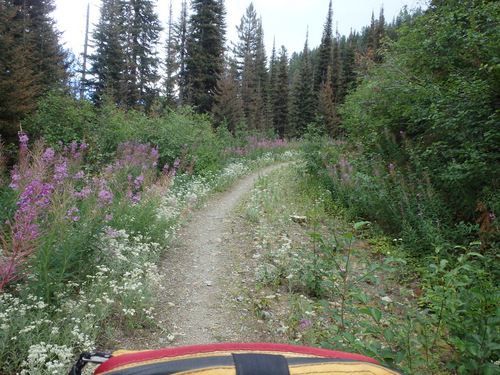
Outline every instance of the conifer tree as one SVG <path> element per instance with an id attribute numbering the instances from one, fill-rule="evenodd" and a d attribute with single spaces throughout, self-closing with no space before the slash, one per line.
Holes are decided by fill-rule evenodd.
<path id="1" fill-rule="evenodd" d="M 313 92 L 313 75 L 312 71 L 310 53 L 308 45 L 308 36 L 306 40 L 301 58 L 301 64 L 300 68 L 297 72 L 297 76 L 294 83 L 294 88 L 292 94 L 292 101 L 290 113 L 290 124 L 292 129 L 299 134 L 303 134 L 307 130 L 307 126 L 315 122 L 316 102 L 315 95 Z"/>
<path id="2" fill-rule="evenodd" d="M 241 124 L 244 119 L 244 115 L 243 102 L 240 93 L 240 88 L 238 82 L 238 75 L 236 65 L 233 61 L 230 61 L 228 66 L 220 76 L 217 85 L 215 92 L 215 102 L 212 111 L 215 122 L 218 126 L 225 125 L 229 131 L 234 132 Z"/>
<path id="3" fill-rule="evenodd" d="M 177 58 L 177 51 L 179 50 L 177 42 L 178 41 L 174 36 L 175 27 L 173 19 L 172 2 L 170 2 L 169 13 L 169 17 L 167 31 L 167 38 L 165 46 L 165 64 L 164 91 L 165 105 L 171 107 L 175 105 L 176 101 L 177 74 L 179 67 L 179 61 Z"/>
<path id="4" fill-rule="evenodd" d="M 278 73 L 274 90 L 273 101 L 273 123 L 275 131 L 282 136 L 290 135 L 291 132 L 289 126 L 289 88 L 288 90 L 289 83 L 288 60 L 286 48 L 283 45 L 281 48 Z"/>
<path id="5" fill-rule="evenodd" d="M 257 18 L 257 15 L 252 2 L 247 9 L 245 14 L 242 18 L 240 24 L 237 28 L 239 39 L 238 43 L 234 47 L 241 85 L 241 91 L 245 114 L 249 128 L 258 129 L 262 129 L 266 127 L 266 116 L 265 104 L 268 88 L 268 81 L 266 63 L 266 58 L 264 46 L 262 24 L 261 20 Z"/>
<path id="6" fill-rule="evenodd" d="M 222 0 L 192 0 L 191 6 L 193 13 L 190 19 L 190 26 L 187 41 L 187 50 L 185 76 L 183 94 L 187 103 L 193 105 L 201 113 L 206 113 L 210 112 L 214 103 L 214 94 L 217 84 L 217 80 L 221 73 L 223 68 L 223 62 L 225 35 L 225 12 L 224 5 Z"/>
<path id="7" fill-rule="evenodd" d="M 116 103 L 128 108 L 140 108 L 150 106 L 157 97 L 156 83 L 159 79 L 158 73 L 159 61 L 156 50 L 159 40 L 159 35 L 161 28 L 157 15 L 154 10 L 154 3 L 150 0 L 104 0 L 101 9 L 101 14 L 99 22 L 94 33 L 94 37 L 96 44 L 96 53 L 89 58 L 94 62 L 91 72 L 95 77 L 93 84 L 95 88 L 95 101 L 102 101 L 103 95 L 107 96 Z"/>
<path id="8" fill-rule="evenodd" d="M 337 114 L 337 105 L 334 99 L 334 86 L 332 76 L 332 66 L 328 66 L 326 81 L 320 85 L 318 108 L 318 115 L 327 134 L 333 137 L 340 135 L 339 126 L 339 118 Z"/>
<path id="9" fill-rule="evenodd" d="M 55 30 L 50 14 L 54 8 L 52 0 L 1 0 L 0 5 L 0 124 L 2 138 L 11 141 L 16 134 L 20 121 L 35 110 L 37 101 L 44 91 L 64 86 L 68 78 L 65 61 L 66 57 L 59 42 L 59 35 Z"/>
<path id="10" fill-rule="evenodd" d="M 321 83 L 325 82 L 328 66 L 332 65 L 332 56 L 333 34 L 333 18 L 332 1 L 330 0 L 327 18 L 325 22 L 324 28 L 322 36 L 321 43 L 318 49 L 318 58 L 317 65 L 315 69 L 314 78 L 314 92 L 318 93 Z"/>
<path id="11" fill-rule="evenodd" d="M 156 48 L 159 43 L 160 33 L 162 30 L 157 14 L 155 12 L 153 0 L 127 0 L 125 3 L 125 16 L 124 23 L 127 37 L 125 50 L 128 63 L 127 70 L 128 75 L 127 84 L 127 106 L 133 108 L 149 107 L 158 96 L 158 90 L 155 85 L 159 79 L 158 70 L 160 62 L 158 57 Z"/>
<path id="12" fill-rule="evenodd" d="M 181 8 L 180 16 L 178 22 L 174 26 L 174 34 L 173 36 L 176 42 L 179 69 L 178 76 L 179 95 L 178 98 L 179 104 L 182 105 L 184 100 L 187 96 L 185 89 L 187 87 L 186 78 L 186 58 L 187 52 L 186 48 L 187 46 L 188 24 L 188 14 L 187 1 L 183 0 Z"/>
<path id="13" fill-rule="evenodd" d="M 276 49 L 275 40 L 273 40 L 273 46 L 271 55 L 270 59 L 269 74 L 269 102 L 272 104 L 274 96 L 274 91 L 276 87 L 277 75 L 278 75 L 279 67 L 279 60 L 276 53 Z M 271 114 L 272 112 L 272 105 L 270 106 L 271 110 Z"/>
<path id="14" fill-rule="evenodd" d="M 93 95 L 95 103 L 100 103 L 105 97 L 109 100 L 125 107 L 127 104 L 125 99 L 127 89 L 126 85 L 127 73 L 126 55 L 124 49 L 125 42 L 122 34 L 126 34 L 123 17 L 123 5 L 121 0 L 103 0 L 100 11 L 100 16 L 99 21 L 93 33 L 93 38 L 95 42 L 95 53 L 88 58 L 92 61 L 92 66 L 89 72 L 94 78 L 89 81 L 94 91 Z"/>
<path id="15" fill-rule="evenodd" d="M 0 1 L 0 116 L 0 137 L 9 142 L 14 140 L 18 130 L 18 124 L 25 114 L 33 112 L 36 107 L 36 98 L 41 88 L 30 57 L 30 48 L 31 44 L 25 33 L 25 26 L 19 14 L 20 10 L 11 3 L 4 1 Z"/>
<path id="16" fill-rule="evenodd" d="M 34 64 L 34 69 L 37 74 L 40 85 L 45 89 L 54 88 L 66 83 L 68 76 L 66 69 L 66 54 L 63 50 L 59 40 L 59 33 L 55 28 L 55 21 L 49 16 L 55 8 L 54 4 L 54 0 L 13 0 L 13 5 L 20 7 L 21 12 L 20 16 L 24 17 L 25 27 L 25 36 L 30 33 L 29 37 L 31 44 L 31 59 Z"/>
<path id="17" fill-rule="evenodd" d="M 342 61 L 339 42 L 340 37 L 337 32 L 337 37 L 333 39 L 332 44 L 332 62 L 330 76 L 325 82 L 329 80 L 331 81 L 333 93 L 333 99 L 335 103 L 340 103 L 342 100 Z"/>
<path id="18" fill-rule="evenodd" d="M 344 97 L 350 90 L 354 88 L 357 79 L 356 66 L 355 67 L 356 61 L 355 62 L 356 54 L 356 35 L 351 32 L 348 38 L 344 41 L 343 46 L 343 50 L 341 54 L 342 60 L 342 69 L 341 92 L 341 97 Z"/>

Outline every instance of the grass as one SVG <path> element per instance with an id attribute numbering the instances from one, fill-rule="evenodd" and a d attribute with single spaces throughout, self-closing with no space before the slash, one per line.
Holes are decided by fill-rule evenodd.
<path id="1" fill-rule="evenodd" d="M 26 271 L 19 275 L 1 269 L 3 290 L 0 294 L 0 372 L 7 374 L 66 374 L 81 351 L 93 351 L 102 339 L 112 338 L 114 327 L 119 326 L 132 330 L 154 323 L 154 313 L 150 308 L 160 285 L 156 264 L 164 254 L 169 242 L 174 236 L 185 211 L 204 202 L 212 193 L 225 189 L 235 181 L 251 171 L 274 162 L 296 157 L 293 152 L 265 153 L 263 144 L 258 148 L 259 157 L 241 157 L 228 164 L 220 172 L 202 176 L 178 174 L 170 168 L 158 175 L 153 170 L 157 157 L 155 149 L 145 145 L 129 143 L 124 145 L 116 158 L 98 174 L 88 175 L 79 163 L 79 151 L 87 146 L 73 145 L 60 151 L 47 148 L 40 144 L 33 148 L 28 148 L 27 139 L 22 138 L 20 165 L 12 171 L 10 186 L 2 186 L 2 191 L 19 196 L 11 201 L 11 213 L 2 210 L 2 215 L 10 215 L 10 225 L 2 229 L 2 241 L 9 244 L 16 238 L 25 242 L 2 250 L 3 254 L 14 255 L 11 261 L 26 265 Z M 34 249 L 29 246 L 38 240 Z"/>
<path id="2" fill-rule="evenodd" d="M 242 204 L 241 209 L 247 212 L 247 219 L 252 222 L 257 251 L 265 253 L 263 264 L 256 271 L 263 288 L 268 288 L 271 294 L 277 290 L 288 291 L 292 312 L 286 322 L 289 339 L 292 343 L 360 353 L 375 358 L 381 362 L 412 374 L 495 373 L 499 363 L 485 359 L 494 355 L 495 329 L 491 326 L 483 331 L 479 328 L 467 339 L 456 324 L 461 319 L 469 319 L 474 327 L 481 327 L 480 319 L 486 319 L 493 325 L 497 297 L 480 297 L 478 287 L 487 281 L 474 272 L 474 263 L 480 260 L 480 254 L 474 252 L 474 248 L 463 248 L 464 254 L 456 264 L 447 263 L 445 253 L 436 256 L 427 269 L 407 253 L 404 239 L 388 237 L 372 222 L 347 223 L 330 193 L 313 179 L 304 178 L 301 165 L 285 168 L 260 179 Z M 475 305 L 474 310 L 457 309 L 456 301 Z M 297 224 L 290 219 L 291 215 L 300 215 L 308 218 L 305 223 Z M 472 352 L 467 355 L 463 350 L 468 344 Z"/>

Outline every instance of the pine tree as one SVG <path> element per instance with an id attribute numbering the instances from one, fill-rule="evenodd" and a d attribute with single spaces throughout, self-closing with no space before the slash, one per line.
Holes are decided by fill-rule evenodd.
<path id="1" fill-rule="evenodd" d="M 176 103 L 176 98 L 177 74 L 179 67 L 179 61 L 177 58 L 177 51 L 179 50 L 176 38 L 174 38 L 174 30 L 175 26 L 173 21 L 172 2 L 170 2 L 169 13 L 169 18 L 167 32 L 167 38 L 165 46 L 165 74 L 163 86 L 164 86 L 164 91 L 165 105 L 172 108 Z"/>
<path id="2" fill-rule="evenodd" d="M 332 56 L 333 34 L 333 18 L 332 1 L 330 0 L 328 12 L 326 21 L 324 27 L 321 43 L 318 50 L 318 59 L 314 74 L 314 92 L 319 92 L 320 85 L 325 82 L 328 66 L 332 65 Z"/>
<path id="3" fill-rule="evenodd" d="M 244 119 L 244 115 L 243 102 L 240 93 L 240 88 L 238 82 L 238 75 L 235 62 L 230 62 L 228 67 L 224 71 L 219 78 L 215 92 L 215 102 L 212 111 L 215 122 L 218 126 L 225 125 L 229 131 L 234 132 L 241 124 Z"/>
<path id="4" fill-rule="evenodd" d="M 291 132 L 289 126 L 289 88 L 288 90 L 289 82 L 288 61 L 286 48 L 282 45 L 280 56 L 279 68 L 273 97 L 273 125 L 276 132 L 281 136 L 288 136 Z"/>
<path id="5" fill-rule="evenodd" d="M 126 76 L 127 70 L 126 57 L 124 49 L 125 42 L 121 34 L 126 34 L 122 12 L 123 5 L 121 0 L 103 0 L 100 11 L 100 18 L 93 34 L 93 38 L 95 42 L 95 53 L 88 58 L 92 61 L 92 66 L 89 72 L 94 78 L 89 81 L 94 90 L 93 94 L 95 103 L 99 103 L 106 98 L 109 100 L 125 107 L 127 104 L 125 98 L 127 89 L 126 84 Z"/>
<path id="6" fill-rule="evenodd" d="M 35 111 L 36 105 L 36 100 L 42 86 L 38 83 L 38 77 L 34 70 L 33 62 L 30 57 L 32 44 L 29 39 L 29 34 L 25 33 L 25 26 L 22 15 L 22 11 L 11 3 L 1 0 L 0 5 L 0 118 L 0 137 L 9 142 L 14 141 L 18 130 L 19 123 L 25 114 Z"/>
<path id="7" fill-rule="evenodd" d="M 330 76 L 330 80 L 332 85 L 333 95 L 333 99 L 335 103 L 340 103 L 343 97 L 342 90 L 342 61 L 339 42 L 340 37 L 337 32 L 337 37 L 333 39 L 332 46 L 332 62 Z M 328 77 L 327 79 L 324 83 L 328 82 Z"/>
<path id="8" fill-rule="evenodd" d="M 273 40 L 273 46 L 270 60 L 269 73 L 269 102 L 272 104 L 274 96 L 274 93 L 276 85 L 277 77 L 279 69 L 279 60 L 277 56 L 276 51 L 275 40 Z M 272 105 L 270 106 L 271 110 L 271 114 L 272 112 Z"/>
<path id="9" fill-rule="evenodd" d="M 307 35 L 301 58 L 301 64 L 300 68 L 297 72 L 297 76 L 294 83 L 294 89 L 292 93 L 292 101 L 290 117 L 291 128 L 299 134 L 303 134 L 307 130 L 307 126 L 315 122 L 316 102 L 315 95 L 313 92 L 313 76 L 311 64 L 310 53 L 308 46 L 308 37 Z"/>
<path id="10" fill-rule="evenodd" d="M 334 86 L 332 76 L 332 67 L 328 66 L 326 81 L 321 84 L 319 93 L 318 116 L 321 118 L 322 124 L 327 134 L 333 137 L 340 135 L 339 120 L 337 113 L 336 104 L 334 98 Z"/>
<path id="11" fill-rule="evenodd" d="M 262 129 L 266 127 L 266 113 L 265 106 L 268 89 L 268 81 L 266 63 L 266 58 L 263 39 L 262 21 L 258 18 L 252 2 L 251 3 L 237 28 L 239 39 L 233 50 L 236 58 L 241 85 L 241 91 L 245 114 L 249 128 L 254 129 Z"/>
<path id="12" fill-rule="evenodd" d="M 159 79 L 158 70 L 160 61 L 157 55 L 156 47 L 159 43 L 160 33 L 162 30 L 158 17 L 154 9 L 154 4 L 152 0 L 129 0 L 125 2 L 124 13 L 125 17 L 124 22 L 127 37 L 125 46 L 127 66 L 127 106 L 133 108 L 149 107 L 158 96 L 158 91 L 156 87 L 156 83 Z"/>
<path id="13" fill-rule="evenodd" d="M 214 103 L 214 94 L 217 84 L 217 80 L 223 69 L 223 62 L 225 34 L 225 10 L 222 0 L 192 0 L 191 6 L 193 11 L 190 20 L 190 27 L 187 40 L 187 50 L 185 76 L 183 91 L 184 98 L 187 103 L 194 106 L 199 113 L 206 113 L 210 112 Z"/>
<path id="14" fill-rule="evenodd" d="M 31 58 L 34 64 L 35 71 L 38 75 L 38 79 L 41 86 L 45 89 L 55 88 L 65 84 L 68 77 L 66 62 L 67 57 L 59 41 L 60 34 L 55 30 L 55 21 L 49 16 L 55 8 L 54 4 L 54 0 L 12 0 L 13 5 L 20 7 L 25 23 L 25 30 L 26 34 L 30 34 L 31 46 Z"/>
<path id="15" fill-rule="evenodd" d="M 264 39 L 264 33 L 262 23 L 262 18 L 259 18 L 259 24 L 257 42 L 256 67 L 256 72 L 258 80 L 259 89 L 263 104 L 262 119 L 261 118 L 260 129 L 266 129 L 271 127 L 272 110 L 270 104 L 269 71 L 267 67 L 267 57 Z"/>
<path id="16" fill-rule="evenodd" d="M 386 27 L 385 22 L 384 11 L 383 6 L 380 11 L 378 22 L 375 29 L 376 41 L 376 47 L 375 62 L 379 64 L 383 61 L 383 57 L 381 49 L 382 45 L 382 41 L 384 38 L 386 34 Z"/>
<path id="17" fill-rule="evenodd" d="M 114 102 L 127 108 L 140 108 L 150 106 L 157 97 L 156 83 L 159 78 L 157 71 L 159 66 L 159 60 L 157 56 L 156 47 L 159 42 L 159 35 L 161 28 L 158 17 L 154 11 L 154 3 L 150 0 L 104 0 L 101 9 L 100 19 L 93 36 L 96 43 L 96 53 L 89 58 L 94 62 L 91 71 L 95 78 L 92 83 L 95 90 L 94 96 L 97 103 L 102 101 L 103 97 L 107 97 Z"/>
<path id="18" fill-rule="evenodd" d="M 342 62 L 342 69 L 341 92 L 341 97 L 344 97 L 350 90 L 354 88 L 357 80 L 356 65 L 356 45 L 355 47 L 356 39 L 356 35 L 351 32 L 351 33 L 347 39 L 343 41 L 343 50 L 341 54 Z"/>
<path id="19" fill-rule="evenodd" d="M 10 141 L 14 139 L 19 123 L 27 114 L 34 112 L 37 107 L 37 101 L 45 90 L 63 87 L 67 81 L 68 75 L 66 71 L 66 56 L 59 43 L 59 36 L 54 27 L 54 21 L 50 18 L 50 14 L 54 8 L 52 0 L 1 0 L 0 5 L 0 114 L 1 137 Z"/>
<path id="20" fill-rule="evenodd" d="M 184 104 L 184 101 L 187 96 L 186 87 L 187 87 L 186 74 L 186 64 L 187 46 L 188 24 L 188 11 L 187 4 L 186 0 L 183 0 L 181 9 L 181 13 L 178 22 L 174 26 L 174 38 L 176 41 L 178 60 L 179 67 L 178 78 L 179 93 L 178 100 L 180 105 Z"/>

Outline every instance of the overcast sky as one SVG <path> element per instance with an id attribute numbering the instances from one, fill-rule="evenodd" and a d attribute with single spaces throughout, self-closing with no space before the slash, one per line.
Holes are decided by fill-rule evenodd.
<path id="1" fill-rule="evenodd" d="M 269 52 L 272 48 L 273 38 L 275 38 L 277 50 L 282 44 L 286 47 L 290 55 L 294 52 L 300 52 L 303 48 L 307 32 L 309 28 L 309 48 L 319 47 L 330 0 L 254 0 L 253 4 L 258 15 L 262 17 L 263 27 L 266 47 Z M 348 35 L 351 29 L 355 31 L 361 31 L 362 27 L 370 25 L 372 11 L 378 19 L 382 5 L 386 21 L 390 23 L 405 5 L 410 9 L 421 6 L 425 7 L 428 0 L 333 0 L 334 30 L 336 27 L 341 35 Z M 53 16 L 57 23 L 58 30 L 63 32 L 62 41 L 77 56 L 83 52 L 87 4 L 90 4 L 90 27 L 97 22 L 99 18 L 100 0 L 55 0 L 56 9 Z M 225 0 L 226 11 L 227 37 L 229 41 L 237 41 L 236 25 L 239 25 L 251 1 L 233 0 Z M 157 0 L 156 4 L 159 17 L 163 25 L 167 25 L 170 0 Z M 179 18 L 182 0 L 172 0 L 173 12 L 175 21 Z"/>

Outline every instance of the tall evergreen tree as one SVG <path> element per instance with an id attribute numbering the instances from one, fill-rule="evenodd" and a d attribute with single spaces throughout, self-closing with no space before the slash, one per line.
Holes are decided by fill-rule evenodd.
<path id="1" fill-rule="evenodd" d="M 212 111 L 215 121 L 218 126 L 223 125 L 227 126 L 227 129 L 232 132 L 238 129 L 244 119 L 244 113 L 243 102 L 240 93 L 240 87 L 238 81 L 238 74 L 235 62 L 231 61 L 219 78 L 215 92 L 215 102 Z"/>
<path id="2" fill-rule="evenodd" d="M 37 96 L 40 89 L 30 56 L 30 43 L 25 32 L 25 26 L 18 14 L 20 10 L 11 3 L 4 1 L 0 1 L 0 124 L 0 135 L 3 140 L 14 141 L 18 129 L 18 124 L 25 114 L 34 111 Z"/>
<path id="3" fill-rule="evenodd" d="M 12 0 L 13 5 L 20 7 L 22 13 L 18 15 L 24 17 L 25 27 L 25 36 L 30 33 L 31 47 L 31 58 L 34 63 L 34 69 L 38 75 L 38 79 L 41 85 L 44 89 L 48 89 L 57 87 L 65 83 L 68 76 L 66 68 L 66 54 L 63 50 L 59 40 L 60 33 L 56 31 L 55 22 L 50 16 L 55 8 L 54 4 L 54 0 Z"/>
<path id="4" fill-rule="evenodd" d="M 301 58 L 301 65 L 296 78 L 294 84 L 290 114 L 290 121 L 291 127 L 298 134 L 302 134 L 307 130 L 307 126 L 315 121 L 316 103 L 315 95 L 313 92 L 313 75 L 312 71 L 310 53 L 308 45 L 308 37 L 307 35 Z"/>
<path id="5" fill-rule="evenodd" d="M 125 48 L 128 65 L 127 68 L 127 106 L 133 108 L 149 107 L 158 96 L 158 90 L 155 85 L 159 79 L 158 70 L 160 61 L 157 55 L 157 47 L 160 41 L 160 33 L 162 30 L 159 20 L 154 8 L 154 0 L 129 0 L 125 2 L 125 13 L 124 24 L 127 35 Z"/>
<path id="6" fill-rule="evenodd" d="M 59 35 L 55 30 L 50 14 L 54 8 L 52 0 L 0 0 L 0 120 L 1 136 L 8 141 L 13 140 L 21 120 L 28 114 L 33 112 L 36 108 L 37 99 L 42 95 L 43 91 L 58 87 L 66 83 L 68 76 L 66 70 L 65 55 L 59 42 Z"/>
<path id="7" fill-rule="evenodd" d="M 343 51 L 341 51 L 342 65 L 341 95 L 343 98 L 350 90 L 354 88 L 357 80 L 356 65 L 356 35 L 351 32 L 348 38 L 343 40 Z"/>
<path id="8" fill-rule="evenodd" d="M 214 103 L 214 94 L 217 84 L 217 80 L 223 69 L 223 62 L 225 35 L 225 8 L 222 0 L 192 0 L 191 6 L 193 13 L 190 19 L 190 27 L 187 40 L 187 50 L 185 76 L 183 91 L 187 103 L 196 107 L 198 112 L 202 113 L 206 113 L 210 112 Z"/>
<path id="9" fill-rule="evenodd" d="M 178 22 L 174 26 L 174 34 L 173 36 L 176 42 L 179 68 L 178 77 L 179 94 L 178 98 L 179 104 L 183 104 L 187 96 L 185 88 L 187 87 L 186 76 L 186 63 L 187 47 L 188 25 L 188 14 L 187 1 L 183 0 L 181 8 L 180 16 Z"/>
<path id="10" fill-rule="evenodd" d="M 331 81 L 332 87 L 333 92 L 332 93 L 334 102 L 339 104 L 342 100 L 343 95 L 342 92 L 342 61 L 339 42 L 340 37 L 337 32 L 337 36 L 333 39 L 332 44 L 332 63 L 331 67 L 330 76 L 325 82 L 325 83 L 329 80 Z"/>
<path id="11" fill-rule="evenodd" d="M 274 93 L 272 100 L 273 100 L 273 125 L 275 130 L 279 135 L 284 136 L 290 135 L 289 120 L 289 83 L 288 60 L 286 48 L 282 46 L 280 54 L 279 67 L 278 73 L 276 81 L 276 85 L 273 91 Z"/>
<path id="12" fill-rule="evenodd" d="M 334 86 L 332 76 L 332 66 L 328 66 L 326 81 L 320 85 L 318 108 L 318 115 L 327 134 L 333 137 L 340 135 L 339 126 L 339 118 L 337 114 L 337 105 L 334 99 Z"/>
<path id="13" fill-rule="evenodd" d="M 321 42 L 318 51 L 318 59 L 314 74 L 314 92 L 319 92 L 320 85 L 325 82 L 327 73 L 328 66 L 332 65 L 332 56 L 333 34 L 333 18 L 332 1 L 330 0 L 329 7 L 326 20 L 324 26 Z"/>
<path id="14" fill-rule="evenodd" d="M 127 90 L 126 83 L 127 66 L 124 48 L 125 42 L 124 38 L 121 34 L 126 34 L 122 10 L 123 4 L 122 0 L 103 0 L 100 11 L 100 18 L 93 33 L 93 38 L 95 42 L 95 53 L 88 58 L 92 61 L 92 66 L 89 72 L 94 78 L 90 80 L 90 84 L 93 88 L 94 102 L 99 103 L 105 98 L 125 107 L 127 104 L 125 99 Z"/>
<path id="15" fill-rule="evenodd" d="M 277 75 L 278 75 L 279 67 L 279 60 L 276 53 L 276 49 L 275 40 L 273 40 L 273 46 L 271 55 L 270 59 L 269 70 L 269 102 L 272 104 L 274 95 L 274 91 L 276 87 Z M 272 106 L 272 105 L 270 106 L 272 110 Z"/>
<path id="16" fill-rule="evenodd" d="M 262 22 L 258 17 L 252 2 L 247 9 L 245 14 L 242 18 L 240 24 L 237 28 L 239 38 L 239 42 L 234 46 L 234 52 L 238 66 L 239 74 L 241 85 L 241 91 L 245 114 L 249 128 L 261 129 L 265 127 L 265 97 L 267 96 L 268 82 L 265 51 L 264 47 L 263 38 Z"/>
<path id="17" fill-rule="evenodd" d="M 161 28 L 157 15 L 154 10 L 154 3 L 150 0 L 103 0 L 100 19 L 93 36 L 96 42 L 96 53 L 89 58 L 94 62 L 91 72 L 95 77 L 93 84 L 95 88 L 95 99 L 100 102 L 104 94 L 115 102 L 127 108 L 140 108 L 151 105 L 158 94 L 156 87 L 156 83 L 159 79 L 158 73 L 159 61 L 156 50 L 158 44 Z"/>
<path id="18" fill-rule="evenodd" d="M 165 66 L 164 89 L 165 104 L 170 107 L 176 103 L 176 91 L 177 79 L 176 74 L 179 67 L 179 61 L 177 58 L 177 51 L 178 49 L 176 41 L 174 37 L 174 27 L 172 7 L 172 2 L 170 2 L 169 13 L 169 17 L 167 31 L 167 38 L 165 46 Z"/>

